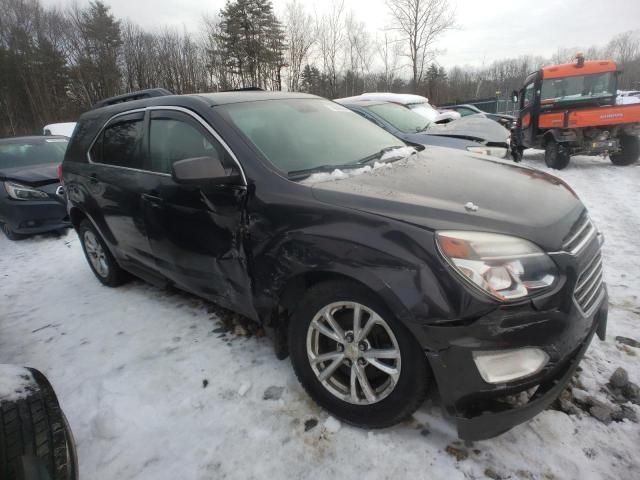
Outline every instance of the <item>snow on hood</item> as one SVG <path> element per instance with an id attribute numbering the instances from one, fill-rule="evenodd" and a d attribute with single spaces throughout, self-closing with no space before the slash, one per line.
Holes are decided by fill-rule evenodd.
<path id="1" fill-rule="evenodd" d="M 336 181 L 372 172 L 377 170 L 393 168 L 394 163 L 389 163 L 385 160 L 398 157 L 409 157 L 417 152 L 416 148 L 407 146 L 398 148 L 384 153 L 381 157 L 379 161 L 374 162 L 373 166 L 369 165 L 359 168 L 342 170 L 337 168 L 331 172 L 324 172 L 314 173 L 299 183 L 309 185 L 321 182 Z"/>
<path id="2" fill-rule="evenodd" d="M 13 402 L 27 397 L 32 392 L 38 390 L 38 386 L 29 370 L 25 368 L 12 365 L 0 364 L 0 403 L 5 402 Z"/>

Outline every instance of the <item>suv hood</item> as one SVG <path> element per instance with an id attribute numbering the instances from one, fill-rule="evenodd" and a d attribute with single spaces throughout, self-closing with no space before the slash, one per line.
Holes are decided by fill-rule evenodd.
<path id="1" fill-rule="evenodd" d="M 482 116 L 467 116 L 458 120 L 454 120 L 446 124 L 433 124 L 423 133 L 429 135 L 437 135 L 455 137 L 475 141 L 500 144 L 506 144 L 509 135 L 509 131 L 494 121 Z"/>
<path id="2" fill-rule="evenodd" d="M 537 170 L 461 151 L 436 147 L 428 147 L 422 152 L 391 164 L 391 168 L 379 168 L 371 172 L 338 180 L 319 182 L 312 185 L 313 196 L 319 201 L 382 216 L 436 230 L 474 230 L 508 234 L 528 239 L 548 251 L 560 251 L 564 239 L 585 208 L 572 190 L 561 179 Z M 466 208 L 469 202 L 478 207 L 476 211 Z"/>
<path id="3" fill-rule="evenodd" d="M 57 164 L 46 164 L 44 165 L 33 165 L 24 167 L 20 167 L 0 169 L 0 179 L 12 180 L 24 184 L 35 186 L 59 182 L 57 175 Z"/>

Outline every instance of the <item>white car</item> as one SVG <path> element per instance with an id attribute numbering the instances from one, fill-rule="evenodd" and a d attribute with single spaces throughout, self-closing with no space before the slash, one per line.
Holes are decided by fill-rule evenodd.
<path id="1" fill-rule="evenodd" d="M 640 91 L 624 91 L 618 90 L 616 100 L 616 104 L 620 105 L 635 104 L 640 103 Z"/>
<path id="2" fill-rule="evenodd" d="M 76 126 L 76 122 L 68 122 L 64 123 L 59 123 L 49 124 L 43 127 L 43 135 L 47 136 L 50 135 L 60 135 L 65 136 L 70 138 Z"/>
<path id="3" fill-rule="evenodd" d="M 409 94 L 400 94 L 392 93 L 375 92 L 371 93 L 365 93 L 357 96 L 340 99 L 344 101 L 359 100 L 384 101 L 402 105 L 410 109 L 427 119 L 431 122 L 440 124 L 460 119 L 461 115 L 457 112 L 451 111 L 445 111 L 441 112 L 434 108 L 429 102 L 428 98 L 419 95 Z"/>

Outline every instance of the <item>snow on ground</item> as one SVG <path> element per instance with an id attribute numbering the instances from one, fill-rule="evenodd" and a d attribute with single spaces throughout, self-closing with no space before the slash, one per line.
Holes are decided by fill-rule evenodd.
<path id="1" fill-rule="evenodd" d="M 453 428 L 443 419 L 436 401 L 428 400 L 410 421 L 389 429 L 370 432 L 340 424 L 312 403 L 294 378 L 289 362 L 276 360 L 268 339 L 222 335 L 215 307 L 187 294 L 160 290 L 137 280 L 116 290 L 101 286 L 88 268 L 74 231 L 62 237 L 42 236 L 15 243 L 0 237 L 0 362 L 37 367 L 51 379 L 77 439 L 81 479 L 199 479 L 364 478 L 467 479 L 482 478 L 543 479 L 638 479 L 640 468 L 640 425 L 627 421 L 605 425 L 587 415 L 576 416 L 550 410 L 496 439 L 456 446 L 464 451 L 458 460 L 444 450 L 457 440 Z M 604 248 L 605 272 L 612 302 L 606 343 L 595 340 L 582 365 L 581 384 L 592 394 L 597 394 L 617 366 L 625 367 L 633 381 L 640 384 L 640 349 L 622 346 L 613 339 L 618 335 L 640 339 L 640 246 L 640 165 L 616 169 L 607 160 L 578 157 L 559 176 L 567 180 L 589 207 L 592 217 L 607 238 Z M 526 165 L 543 168 L 542 153 L 534 151 L 525 158 Z"/>
<path id="2" fill-rule="evenodd" d="M 14 365 L 0 364 L 0 404 L 3 402 L 14 402 L 27 397 L 29 393 L 38 390 L 38 386 L 29 370 L 23 367 Z"/>

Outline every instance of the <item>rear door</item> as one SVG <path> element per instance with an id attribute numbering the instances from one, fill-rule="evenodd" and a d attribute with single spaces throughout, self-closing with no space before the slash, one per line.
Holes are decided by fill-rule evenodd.
<path id="1" fill-rule="evenodd" d="M 145 161 L 144 139 L 145 135 L 145 112 L 136 112 L 117 116 L 108 123 L 93 143 L 89 153 L 90 163 L 87 170 L 88 176 L 86 181 L 92 203 L 89 213 L 109 243 L 113 245 L 117 255 L 124 261 L 146 265 L 153 264 L 150 245 L 148 241 L 145 221 L 141 198 L 142 193 L 142 171 Z"/>
<path id="2" fill-rule="evenodd" d="M 150 243 L 158 270 L 183 288 L 254 318 L 247 261 L 244 248 L 246 185 L 177 184 L 171 177 L 172 163 L 183 159 L 201 157 L 218 157 L 230 175 L 239 174 L 239 168 L 227 150 L 201 122 L 190 114 L 173 110 L 151 110 L 149 120 L 149 155 L 147 168 L 154 174 L 145 177 L 144 200 Z"/>

